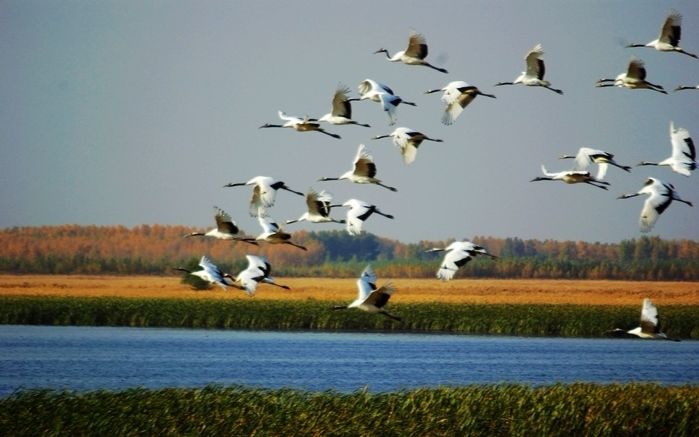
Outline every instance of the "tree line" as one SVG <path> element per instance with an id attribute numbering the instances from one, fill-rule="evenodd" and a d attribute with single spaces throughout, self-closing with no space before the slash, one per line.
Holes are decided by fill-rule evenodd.
<path id="1" fill-rule="evenodd" d="M 22 274 L 170 274 L 175 266 L 195 266 L 202 254 L 207 254 L 225 271 L 236 272 L 246 266 L 245 253 L 260 254 L 268 257 L 273 266 L 273 274 L 283 276 L 334 277 L 354 277 L 369 261 L 386 277 L 404 277 L 433 278 L 443 255 L 426 253 L 426 249 L 445 246 L 452 241 L 422 241 L 415 243 L 405 243 L 368 233 L 352 237 L 342 230 L 314 232 L 300 231 L 293 234 L 293 240 L 307 247 L 307 252 L 288 246 L 260 244 L 259 248 L 245 243 L 183 236 L 202 229 L 174 225 L 102 226 L 59 225 L 35 227 L 16 227 L 0 229 L 0 272 Z M 499 258 L 495 261 L 479 258 L 474 260 L 458 273 L 456 277 L 493 278 L 589 279 L 658 280 L 699 280 L 699 242 L 688 240 L 665 240 L 658 237 L 644 237 L 613 243 L 545 240 L 476 236 L 471 240 L 485 247 Z"/>

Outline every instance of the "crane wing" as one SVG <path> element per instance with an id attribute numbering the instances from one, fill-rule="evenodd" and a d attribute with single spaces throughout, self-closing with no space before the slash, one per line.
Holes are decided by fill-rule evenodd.
<path id="1" fill-rule="evenodd" d="M 410 142 L 404 142 L 400 147 L 401 154 L 403 158 L 404 164 L 409 165 L 415 161 L 418 148 L 414 143 Z"/>
<path id="2" fill-rule="evenodd" d="M 256 269 L 247 268 L 238 274 L 236 278 L 236 282 L 240 285 L 249 296 L 254 296 L 258 283 L 264 279 L 264 275 L 260 270 Z"/>
<path id="3" fill-rule="evenodd" d="M 451 280 L 458 269 L 470 261 L 471 257 L 468 252 L 460 249 L 455 249 L 447 252 L 437 273 L 437 278 L 444 280 Z"/>
<path id="4" fill-rule="evenodd" d="M 372 305 L 378 308 L 382 308 L 389 300 L 391 295 L 395 290 L 392 284 L 388 283 L 371 292 L 364 301 L 365 305 L 366 304 Z"/>
<path id="5" fill-rule="evenodd" d="M 376 82 L 375 83 L 375 90 L 379 92 L 383 92 L 388 94 L 393 95 L 395 94 L 391 88 L 386 85 Z"/>
<path id="6" fill-rule="evenodd" d="M 306 196 L 306 201 L 308 212 L 313 215 L 319 215 L 323 217 L 328 217 L 330 212 L 330 203 L 332 199 L 332 196 L 324 190 L 319 193 L 311 189 Z"/>
<path id="7" fill-rule="evenodd" d="M 346 226 L 347 232 L 351 235 L 361 235 L 363 222 L 373 213 L 373 209 L 370 205 L 365 203 L 366 202 L 355 201 L 347 212 L 346 217 Z"/>
<path id="8" fill-rule="evenodd" d="M 663 43 L 667 43 L 673 46 L 678 46 L 681 36 L 681 24 L 682 16 L 677 11 L 673 11 L 666 19 L 661 30 L 658 40 Z"/>
<path id="9" fill-rule="evenodd" d="M 354 174 L 358 176 L 365 176 L 371 178 L 375 177 L 377 172 L 376 167 L 373 161 L 373 158 L 365 148 L 364 144 L 360 144 L 355 158 L 354 165 Z"/>
<path id="10" fill-rule="evenodd" d="M 608 168 L 608 164 L 604 162 L 600 162 L 599 164 L 598 162 L 598 170 L 597 174 L 595 178 L 598 180 L 602 180 L 606 175 L 606 173 Z"/>
<path id="11" fill-rule="evenodd" d="M 528 76 L 535 77 L 542 79 L 544 75 L 544 63 L 540 58 L 543 54 L 543 50 L 541 44 L 537 44 L 531 51 L 529 51 L 525 58 L 526 64 L 526 73 Z"/>
<path id="12" fill-rule="evenodd" d="M 349 90 L 347 86 L 343 85 L 339 85 L 335 92 L 332 103 L 332 107 L 331 114 L 334 116 L 345 117 L 351 120 L 351 105 L 348 98 Z"/>
<path id="13" fill-rule="evenodd" d="M 672 158 L 679 161 L 684 162 L 688 160 L 692 161 L 696 161 L 696 150 L 692 138 L 691 138 L 688 130 L 684 128 L 675 128 L 673 122 L 671 122 L 670 129 L 672 148 Z"/>
<path id="14" fill-rule="evenodd" d="M 223 274 L 219 267 L 214 264 L 209 258 L 204 255 L 200 260 L 199 265 L 209 274 L 213 281 L 220 284 L 224 284 Z"/>
<path id="15" fill-rule="evenodd" d="M 350 210 L 347 214 L 346 219 L 346 229 L 349 234 L 353 236 L 360 235 L 362 231 L 362 227 L 363 221 L 361 220 Z"/>
<path id="16" fill-rule="evenodd" d="M 669 207 L 672 202 L 672 197 L 668 195 L 669 193 L 654 192 L 645 200 L 639 221 L 640 228 L 641 232 L 649 232 L 653 227 L 662 213 Z"/>
<path id="17" fill-rule="evenodd" d="M 215 219 L 218 230 L 223 233 L 232 234 L 236 234 L 240 231 L 236 224 L 232 219 L 231 216 L 221 209 L 215 206 L 214 207 L 216 212 Z"/>
<path id="18" fill-rule="evenodd" d="M 247 270 L 251 270 L 252 271 L 257 270 L 265 276 L 269 275 L 271 271 L 271 266 L 267 259 L 263 256 L 251 255 L 246 255 L 247 260 L 248 264 Z"/>
<path id="19" fill-rule="evenodd" d="M 428 54 L 428 47 L 425 40 L 424 36 L 416 32 L 412 32 L 409 38 L 409 42 L 408 47 L 405 51 L 405 55 L 416 58 L 420 59 L 424 59 Z"/>
<path id="20" fill-rule="evenodd" d="M 465 82 L 453 82 L 448 84 L 443 93 L 441 97 L 441 101 L 446 104 L 449 104 L 455 101 L 462 93 L 461 84 L 468 86 Z"/>
<path id="21" fill-rule="evenodd" d="M 645 298 L 643 302 L 640 325 L 641 327 L 641 332 L 649 334 L 653 334 L 659 332 L 658 321 L 658 315 L 657 308 L 654 306 L 649 298 Z"/>
<path id="22" fill-rule="evenodd" d="M 646 76 L 646 70 L 644 66 L 644 62 L 638 59 L 632 59 L 628 65 L 626 76 L 631 79 L 645 80 Z"/>
<path id="23" fill-rule="evenodd" d="M 258 216 L 258 221 L 263 230 L 263 233 L 274 233 L 279 231 L 279 227 L 277 223 L 269 221 L 264 217 L 260 216 L 259 218 Z"/>
<path id="24" fill-rule="evenodd" d="M 370 265 L 367 265 L 356 282 L 358 290 L 358 300 L 366 301 L 372 291 L 376 290 L 376 282 L 377 278 L 373 270 Z"/>

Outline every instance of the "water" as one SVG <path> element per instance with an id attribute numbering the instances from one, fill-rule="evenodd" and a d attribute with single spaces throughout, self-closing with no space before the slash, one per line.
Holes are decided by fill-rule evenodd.
<path id="1" fill-rule="evenodd" d="M 375 392 L 424 387 L 509 382 L 535 385 L 581 381 L 602 383 L 640 381 L 668 384 L 699 384 L 699 341 L 672 342 L 619 339 L 580 339 L 497 337 L 419 334 L 340 333 L 227 331 L 141 328 L 22 326 L 0 325 L 0 397 L 22 388 L 46 388 L 78 390 L 179 387 L 201 387 L 209 384 L 228 385 L 234 384 L 271 388 L 289 387 L 317 391 L 330 390 L 349 392 L 364 388 Z"/>

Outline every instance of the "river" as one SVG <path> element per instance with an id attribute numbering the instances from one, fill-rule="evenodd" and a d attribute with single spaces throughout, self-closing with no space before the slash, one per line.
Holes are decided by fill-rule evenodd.
<path id="1" fill-rule="evenodd" d="M 586 339 L 412 334 L 240 331 L 143 328 L 0 325 L 0 397 L 19 389 L 42 388 L 79 390 L 179 387 L 200 387 L 211 384 L 273 388 L 288 387 L 315 391 L 330 390 L 349 392 L 365 388 L 373 392 L 437 386 L 511 382 L 537 385 L 583 381 L 601 383 L 641 381 L 670 385 L 699 383 L 699 341 L 678 342 L 622 339 Z"/>

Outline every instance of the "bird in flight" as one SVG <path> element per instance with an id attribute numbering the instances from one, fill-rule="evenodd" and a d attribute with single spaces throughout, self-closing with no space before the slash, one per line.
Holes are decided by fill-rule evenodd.
<path id="1" fill-rule="evenodd" d="M 399 127 L 389 134 L 375 136 L 373 139 L 391 138 L 395 146 L 399 148 L 405 164 L 408 165 L 415 161 L 418 148 L 422 143 L 423 141 L 444 142 L 440 139 L 431 138 L 422 133 L 407 127 Z"/>
<path id="2" fill-rule="evenodd" d="M 384 213 L 378 209 L 376 205 L 373 205 L 358 199 L 348 199 L 342 206 L 351 208 L 347 211 L 346 220 L 346 229 L 349 234 L 355 236 L 361 234 L 363 224 L 371 215 L 375 213 L 390 219 L 394 219 L 394 216 L 389 214 Z"/>
<path id="3" fill-rule="evenodd" d="M 307 250 L 307 248 L 291 241 L 291 235 L 282 230 L 277 223 L 268 220 L 264 217 L 258 217 L 259 223 L 263 230 L 261 234 L 256 237 L 256 241 L 263 241 L 272 244 L 287 244 L 296 247 L 305 251 Z"/>
<path id="4" fill-rule="evenodd" d="M 638 165 L 643 166 L 653 165 L 658 166 L 668 166 L 675 172 L 686 176 L 690 176 L 692 171 L 696 169 L 697 165 L 696 160 L 696 150 L 692 139 L 687 129 L 683 128 L 675 128 L 674 123 L 670 121 L 670 132 L 672 151 L 671 156 L 662 161 L 658 162 L 643 161 Z"/>
<path id="5" fill-rule="evenodd" d="M 377 277 L 370 265 L 367 265 L 357 281 L 358 294 L 356 299 L 348 305 L 338 305 L 333 307 L 334 310 L 340 310 L 352 308 L 356 308 L 371 313 L 378 313 L 395 320 L 401 321 L 401 318 L 387 312 L 384 308 L 395 289 L 390 283 L 385 284 L 380 287 L 376 286 Z"/>
<path id="6" fill-rule="evenodd" d="M 546 88 L 558 94 L 563 94 L 562 90 L 551 87 L 550 82 L 544 79 L 545 71 L 545 65 L 543 59 L 540 58 L 544 53 L 541 44 L 537 44 L 533 49 L 529 51 L 525 57 L 526 67 L 526 71 L 522 72 L 513 82 L 500 82 L 494 85 L 497 86 L 522 84 L 528 86 L 537 86 Z"/>
<path id="7" fill-rule="evenodd" d="M 248 263 L 247 268 L 242 271 L 234 278 L 229 275 L 224 275 L 230 285 L 243 290 L 249 296 L 254 296 L 257 287 L 259 283 L 267 283 L 288 290 L 290 287 L 276 283 L 271 276 L 271 265 L 266 257 L 254 255 L 246 255 Z"/>
<path id="8" fill-rule="evenodd" d="M 332 195 L 324 190 L 317 192 L 310 188 L 306 195 L 306 199 L 307 211 L 302 214 L 297 220 L 287 220 L 285 224 L 290 224 L 302 221 L 307 221 L 313 223 L 325 223 L 330 222 L 341 223 L 345 223 L 345 220 L 337 220 L 331 217 L 330 216 L 331 207 L 340 205 L 331 205 Z"/>
<path id="9" fill-rule="evenodd" d="M 370 100 L 381 104 L 382 108 L 386 113 L 389 118 L 389 125 L 394 125 L 396 122 L 396 109 L 400 103 L 412 106 L 417 106 L 415 103 L 406 101 L 394 93 L 392 89 L 387 86 L 370 79 L 366 79 L 358 85 L 358 89 L 360 96 L 359 98 L 354 98 L 347 100 L 349 101 Z"/>
<path id="10" fill-rule="evenodd" d="M 691 207 L 692 203 L 682 199 L 677 194 L 673 185 L 662 181 L 658 179 L 650 177 L 646 181 L 643 187 L 637 193 L 629 194 L 624 194 L 618 197 L 620 199 L 626 199 L 642 195 L 648 195 L 645 201 L 642 209 L 639 221 L 640 231 L 645 233 L 651 231 L 661 214 L 670 206 L 673 201 L 678 201 L 686 204 Z"/>
<path id="11" fill-rule="evenodd" d="M 316 120 L 307 117 L 303 118 L 295 117 L 286 115 L 283 111 L 278 111 L 278 117 L 286 122 L 283 124 L 275 124 L 267 123 L 259 127 L 262 128 L 291 128 L 299 132 L 319 132 L 337 139 L 341 138 L 339 135 L 325 131 Z"/>
<path id="12" fill-rule="evenodd" d="M 668 338 L 666 334 L 661 331 L 658 319 L 658 312 L 656 307 L 649 298 L 644 298 L 642 306 L 640 321 L 640 326 L 627 331 L 619 328 L 606 332 L 607 335 L 616 337 L 650 339 L 660 339 L 664 340 L 681 341 L 678 339 Z"/>
<path id="13" fill-rule="evenodd" d="M 676 11 L 672 11 L 667 17 L 662 27 L 658 38 L 645 44 L 628 44 L 626 48 L 637 47 L 644 47 L 653 48 L 658 51 L 673 52 L 681 53 L 696 59 L 699 57 L 696 54 L 690 53 L 679 47 L 680 37 L 681 39 L 681 27 L 682 15 Z"/>
<path id="14" fill-rule="evenodd" d="M 332 102 L 331 112 L 324 115 L 317 119 L 310 119 L 310 121 L 326 122 L 335 125 L 348 125 L 348 124 L 366 127 L 372 127 L 368 124 L 358 123 L 352 119 L 352 114 L 351 101 L 349 97 L 349 88 L 344 85 L 339 85 L 334 94 Z"/>
<path id="15" fill-rule="evenodd" d="M 191 275 L 196 276 L 209 283 L 218 285 L 225 290 L 228 288 L 228 284 L 225 278 L 226 274 L 223 273 L 220 268 L 204 255 L 200 260 L 199 265 L 202 269 L 195 271 L 190 270 L 183 267 L 178 267 L 174 269 Z"/>
<path id="16" fill-rule="evenodd" d="M 465 107 L 469 105 L 476 97 L 480 95 L 496 99 L 495 95 L 483 93 L 478 88 L 463 81 L 454 81 L 449 83 L 445 87 L 438 89 L 425 90 L 425 94 L 436 93 L 442 91 L 441 101 L 446 104 L 442 117 L 442 123 L 450 126 L 463 111 Z"/>
<path id="17" fill-rule="evenodd" d="M 425 60 L 428 54 L 428 46 L 423 35 L 413 31 L 410 34 L 408 43 L 408 47 L 404 50 L 396 52 L 392 57 L 389 53 L 387 49 L 381 48 L 373 53 L 375 54 L 384 53 L 389 62 L 401 62 L 407 65 L 419 65 L 428 67 L 443 73 L 449 73 L 446 69 L 434 66 Z"/>
<path id="18" fill-rule="evenodd" d="M 485 248 L 470 241 L 465 240 L 461 241 L 455 241 L 445 248 L 433 248 L 426 251 L 430 253 L 446 251 L 443 261 L 438 270 L 436 276 L 443 281 L 451 280 L 457 271 L 466 264 L 473 258 L 480 255 L 489 256 L 492 260 L 498 257 L 487 252 Z"/>
<path id="19" fill-rule="evenodd" d="M 596 84 L 596 87 L 611 87 L 615 86 L 630 89 L 647 89 L 666 94 L 668 94 L 661 85 L 654 84 L 646 80 L 647 73 L 646 71 L 644 61 L 637 59 L 632 59 L 629 63 L 626 72 L 618 75 L 613 79 L 609 78 L 599 79 Z"/>
<path id="20" fill-rule="evenodd" d="M 303 193 L 290 189 L 284 182 L 275 180 L 274 178 L 266 176 L 257 176 L 245 182 L 231 183 L 225 184 L 223 188 L 230 187 L 244 186 L 248 185 L 253 187 L 252 196 L 250 202 L 250 215 L 258 217 L 263 217 L 267 215 L 267 209 L 274 205 L 276 198 L 276 192 L 281 189 L 291 192 L 300 196 L 304 196 Z"/>
<path id="21" fill-rule="evenodd" d="M 559 157 L 561 159 L 575 159 L 575 165 L 572 170 L 580 171 L 584 171 L 592 164 L 598 164 L 598 171 L 595 177 L 596 179 L 601 180 L 605 177 L 609 165 L 617 167 L 630 173 L 631 167 L 629 166 L 621 165 L 614 160 L 614 155 L 608 152 L 587 147 L 580 147 L 576 155 L 569 155 L 565 154 Z"/>
<path id="22" fill-rule="evenodd" d="M 596 178 L 588 171 L 581 171 L 571 170 L 556 172 L 548 172 L 543 164 L 541 169 L 545 176 L 535 177 L 529 182 L 540 181 L 561 181 L 570 184 L 584 183 L 606 190 L 609 183 L 605 181 L 602 181 Z"/>
<path id="23" fill-rule="evenodd" d="M 257 245 L 253 238 L 238 237 L 239 229 L 237 225 L 232 219 L 230 215 L 218 207 L 214 206 L 216 227 L 205 233 L 201 232 L 193 232 L 184 236 L 186 237 L 201 236 L 206 237 L 210 237 L 218 239 L 227 240 L 243 241 L 250 244 Z"/>
<path id="24" fill-rule="evenodd" d="M 337 177 L 323 177 L 318 180 L 321 181 L 348 180 L 354 183 L 361 184 L 374 184 L 385 188 L 395 192 L 397 188 L 385 185 L 380 179 L 376 178 L 377 169 L 372 156 L 366 148 L 364 144 L 360 144 L 357 151 L 353 164 L 353 169 L 348 171 Z"/>

